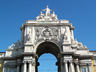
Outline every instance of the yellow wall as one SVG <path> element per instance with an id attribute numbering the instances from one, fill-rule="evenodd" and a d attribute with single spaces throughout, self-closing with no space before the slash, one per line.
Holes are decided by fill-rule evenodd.
<path id="1" fill-rule="evenodd" d="M 0 68 L 0 72 L 2 72 L 3 66 L 3 61 L 1 61 Z"/>
<path id="2" fill-rule="evenodd" d="M 94 59 L 92 59 L 92 60 L 93 72 L 96 72 L 96 68 Z"/>
<path id="3" fill-rule="evenodd" d="M 2 65 L 0 63 L 0 72 L 2 72 Z"/>

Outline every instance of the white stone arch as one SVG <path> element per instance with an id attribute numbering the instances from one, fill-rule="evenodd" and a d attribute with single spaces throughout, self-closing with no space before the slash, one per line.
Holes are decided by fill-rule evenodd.
<path id="1" fill-rule="evenodd" d="M 47 41 L 43 40 L 39 42 L 34 46 L 34 48 L 35 54 L 39 45 L 45 42 L 50 42 L 56 45 L 59 49 L 60 52 L 61 50 L 59 44 L 53 41 Z"/>
<path id="2" fill-rule="evenodd" d="M 39 66 L 39 63 L 38 60 L 40 58 L 40 56 L 42 56 L 43 54 L 45 54 L 45 53 L 49 53 L 55 56 L 57 60 L 56 64 L 58 66 L 58 71 L 57 72 L 59 72 L 61 65 L 60 65 L 60 49 L 57 43 L 57 44 L 51 41 L 42 41 L 40 42 L 35 46 L 36 55 L 37 55 L 36 62 L 37 63 L 36 70 L 38 72 L 38 66 Z M 48 52 L 44 52 L 45 51 L 41 52 L 41 54 L 40 53 L 37 53 L 38 52 L 38 48 L 40 50 L 41 46 L 43 46 L 44 44 L 52 45 L 51 47 L 48 48 L 51 49 L 52 46 L 56 46 L 56 50 L 55 47 L 53 47 L 51 51 L 50 50 Z M 53 50 L 56 51 L 56 54 L 52 52 Z M 38 57 L 38 54 L 40 54 Z M 43 49 L 45 50 L 46 48 Z M 40 46 L 40 45 L 42 45 Z M 45 47 L 45 46 L 44 46 Z"/>

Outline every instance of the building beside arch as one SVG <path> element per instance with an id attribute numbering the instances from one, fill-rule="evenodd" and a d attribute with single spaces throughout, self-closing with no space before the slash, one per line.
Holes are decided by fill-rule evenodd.
<path id="1" fill-rule="evenodd" d="M 4 58 L 3 57 L 4 61 L 3 72 L 38 72 L 38 70 L 37 68 L 39 64 L 38 61 L 39 56 L 45 53 L 52 53 L 57 58 L 58 62 L 57 61 L 58 68 L 58 72 L 93 72 L 92 64 L 91 60 L 93 56 L 93 53 L 89 51 L 89 49 L 80 42 L 74 39 L 74 34 L 73 32 L 74 28 L 70 22 L 68 21 L 70 20 L 59 20 L 57 16 L 54 11 L 50 10 L 47 5 L 46 9 L 45 9 L 41 11 L 39 16 L 36 17 L 36 20 L 27 20 L 25 24 L 23 24 L 21 28 L 22 33 L 22 37 L 20 42 L 19 39 L 17 42 L 8 47 L 8 49 L 6 51 Z"/>
<path id="2" fill-rule="evenodd" d="M 2 58 L 4 57 L 5 52 L 0 52 L 0 72 L 2 72 L 3 68 L 3 64 L 4 62 Z"/>
<path id="3" fill-rule="evenodd" d="M 92 62 L 93 72 L 96 72 L 96 51 L 89 51 L 94 54 L 93 55 L 93 56 L 91 60 L 92 60 Z"/>

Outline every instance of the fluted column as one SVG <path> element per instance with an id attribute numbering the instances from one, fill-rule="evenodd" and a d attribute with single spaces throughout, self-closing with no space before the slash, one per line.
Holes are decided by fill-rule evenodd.
<path id="1" fill-rule="evenodd" d="M 77 72 L 81 72 L 80 71 L 79 63 L 76 63 L 76 68 Z"/>
<path id="2" fill-rule="evenodd" d="M 24 62 L 24 69 L 23 67 L 24 72 L 27 72 L 27 64 L 28 63 Z"/>
<path id="3" fill-rule="evenodd" d="M 70 64 L 71 72 L 75 72 L 74 66 L 73 62 L 70 62 Z"/>
<path id="4" fill-rule="evenodd" d="M 32 62 L 29 62 L 29 70 L 27 71 L 32 72 Z"/>
<path id="5" fill-rule="evenodd" d="M 66 60 L 65 62 L 64 65 L 65 63 L 65 68 L 66 72 L 68 72 L 68 62 Z"/>

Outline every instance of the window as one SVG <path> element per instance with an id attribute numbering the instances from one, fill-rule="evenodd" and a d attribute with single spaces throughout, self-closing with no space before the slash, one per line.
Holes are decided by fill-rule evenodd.
<path id="1" fill-rule="evenodd" d="M 87 72 L 85 67 L 83 67 L 82 70 L 82 72 Z"/>

